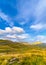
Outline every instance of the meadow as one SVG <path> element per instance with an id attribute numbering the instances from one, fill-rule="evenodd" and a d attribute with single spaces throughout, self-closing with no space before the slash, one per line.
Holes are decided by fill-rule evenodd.
<path id="1" fill-rule="evenodd" d="M 5 40 L 0 40 L 0 65 L 46 65 L 46 46 L 42 44 L 35 45 L 25 44 L 16 42 L 16 43 L 11 41 Z"/>

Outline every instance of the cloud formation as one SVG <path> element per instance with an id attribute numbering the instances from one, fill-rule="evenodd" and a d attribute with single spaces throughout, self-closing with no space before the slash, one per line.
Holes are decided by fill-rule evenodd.
<path id="1" fill-rule="evenodd" d="M 37 0 L 39 1 L 35 0 L 17 0 L 16 4 L 14 8 L 17 9 L 17 13 L 18 12 L 14 17 L 12 21 L 12 18 L 5 14 L 4 12 L 0 11 L 0 17 L 4 20 L 8 22 L 10 26 L 12 26 L 13 26 L 15 21 L 16 21 L 20 24 L 23 25 L 29 22 L 31 22 L 32 19 L 34 19 L 33 23 L 35 24 L 40 22 L 45 23 L 46 19 L 45 20 L 46 16 L 46 0 Z M 13 7 L 13 6 L 12 5 L 12 7 Z M 12 25 L 11 25 L 11 24 L 12 24 Z"/>
<path id="2" fill-rule="evenodd" d="M 36 3 L 35 5 L 36 1 L 28 0 L 19 0 L 21 1 L 18 0 L 17 5 L 18 14 L 15 18 L 17 21 L 18 19 L 18 22 L 22 25 L 28 22 L 29 22 L 29 21 L 31 18 L 33 14 L 34 8 L 36 7 Z M 35 3 L 34 4 L 34 2 L 35 2 Z"/>
<path id="3" fill-rule="evenodd" d="M 19 0 L 21 1 L 18 0 L 17 4 L 17 8 L 18 12 L 17 16 L 15 16 L 15 20 L 17 20 L 19 24 L 23 25 L 27 23 L 31 22 L 32 19 L 34 19 L 33 23 L 35 24 L 38 23 L 46 23 L 46 0 Z"/>
<path id="4" fill-rule="evenodd" d="M 10 27 L 6 27 L 5 30 L 0 29 L 0 39 L 10 39 L 11 41 L 11 39 L 15 41 L 16 40 L 17 41 L 21 41 L 22 39 L 22 41 L 27 38 L 28 38 L 28 34 L 25 33 L 24 29 L 20 27 L 15 27 L 15 26 L 11 28 Z"/>
<path id="5" fill-rule="evenodd" d="M 25 31 L 21 28 L 19 27 L 15 27 L 9 28 L 11 27 L 6 27 L 5 30 L 0 29 L 0 34 L 1 34 L 5 33 L 3 34 L 10 33 L 23 33 Z"/>
<path id="6" fill-rule="evenodd" d="M 42 43 L 46 43 L 46 36 L 44 35 L 38 35 L 35 37 L 35 41 L 41 41 Z"/>
<path id="7" fill-rule="evenodd" d="M 10 27 L 14 26 L 14 24 L 11 17 L 7 15 L 3 12 L 0 10 L 0 18 L 1 18 L 8 24 L 9 24 Z"/>
<path id="8" fill-rule="evenodd" d="M 24 42 L 24 41 L 28 42 L 32 42 L 39 41 L 45 43 L 46 43 L 46 36 L 44 35 L 37 35 L 33 37 L 25 32 L 23 28 L 18 27 L 14 27 L 10 28 L 11 27 L 6 27 L 5 30 L 0 29 L 0 39 L 3 39 L 15 41 L 20 41 Z"/>
<path id="9" fill-rule="evenodd" d="M 5 22 L 9 24 L 9 27 L 6 27 L 5 30 L 2 29 L 0 29 L 0 38 L 11 39 L 13 40 L 13 39 L 16 40 L 17 39 L 17 40 L 22 40 L 22 39 L 25 39 L 28 38 L 28 40 L 30 40 L 30 41 L 36 41 L 39 40 L 39 41 L 42 41 L 43 40 L 45 41 L 46 40 L 46 37 L 45 37 L 46 35 L 44 36 L 44 35 L 40 35 L 41 33 L 35 34 L 35 32 L 37 32 L 37 31 L 41 31 L 42 33 L 45 33 L 46 32 L 46 0 L 16 0 L 17 1 L 12 3 L 9 0 L 7 5 L 10 4 L 11 6 L 10 7 L 11 7 L 11 9 L 10 8 L 8 8 L 9 10 L 6 12 L 9 13 L 9 15 L 5 13 L 6 11 L 4 12 L 3 9 L 0 10 L 0 18 L 3 19 Z M 7 1 L 6 2 L 4 0 L 2 4 L 6 5 L 5 3 L 7 3 Z M 13 16 L 11 16 L 11 14 L 8 11 L 11 11 L 14 12 L 12 13 Z M 23 28 L 19 27 L 18 26 L 22 25 Z M 17 9 L 17 13 L 15 13 Z M 14 7 L 13 7 L 13 4 L 14 4 Z M 13 15 L 13 13 L 15 13 L 15 14 Z M 36 31 L 34 32 L 34 30 Z M 34 35 L 32 33 L 34 33 Z M 4 6 L 4 7 L 6 7 Z M 14 9 L 12 10 L 12 9 Z M 16 22 L 18 22 L 16 23 Z M 14 24 L 16 24 L 14 25 Z M 26 24 L 24 25 L 24 24 Z M 17 25 L 15 26 L 15 25 Z M 23 28 L 25 28 L 23 29 Z M 24 29 L 26 29 L 24 30 Z M 5 3 L 4 2 L 5 2 Z M 7 8 L 6 8 L 7 9 Z M 9 15 L 10 15 L 10 16 Z M 11 16 L 11 17 L 10 16 Z M 13 17 L 13 18 L 12 17 Z M 3 22 L 3 21 L 2 21 Z M 45 30 L 45 31 L 44 31 Z M 28 33 L 28 34 L 27 33 Z M 32 35 L 31 35 L 32 34 Z M 32 35 L 33 35 L 33 36 Z M 35 37 L 34 37 L 35 36 Z"/>
<path id="10" fill-rule="evenodd" d="M 46 24 L 39 23 L 37 24 L 32 25 L 29 27 L 36 31 L 43 30 L 45 30 L 46 28 Z"/>

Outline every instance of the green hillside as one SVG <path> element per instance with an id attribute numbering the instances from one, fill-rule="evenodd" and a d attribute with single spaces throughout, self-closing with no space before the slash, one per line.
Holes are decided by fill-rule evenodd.
<path id="1" fill-rule="evenodd" d="M 33 50 L 31 49 L 38 49 L 36 50 L 44 48 L 46 49 L 46 45 L 44 44 L 38 44 L 34 45 L 33 43 L 33 45 L 26 43 L 18 42 L 14 42 L 7 40 L 0 40 L 0 53 L 23 53 L 28 51 L 29 52 Z"/>
<path id="2" fill-rule="evenodd" d="M 13 42 L 9 40 L 0 40 L 0 65 L 46 65 L 46 44 L 43 43 L 39 44 L 30 44 L 22 42 Z"/>
<path id="3" fill-rule="evenodd" d="M 9 41 L 10 40 L 0 40 L 0 53 L 12 53 L 10 52 L 14 53 L 23 52 L 27 52 L 25 51 L 30 49 L 30 45 L 26 45 L 22 43 Z"/>

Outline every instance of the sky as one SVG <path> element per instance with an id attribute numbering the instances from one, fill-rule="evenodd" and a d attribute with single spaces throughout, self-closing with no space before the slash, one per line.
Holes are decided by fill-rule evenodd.
<path id="1" fill-rule="evenodd" d="M 34 42 L 38 41 L 46 43 L 46 0 L 0 0 L 0 39 L 2 39 L 6 40 L 4 39 L 9 40 L 15 41 L 28 42 Z"/>

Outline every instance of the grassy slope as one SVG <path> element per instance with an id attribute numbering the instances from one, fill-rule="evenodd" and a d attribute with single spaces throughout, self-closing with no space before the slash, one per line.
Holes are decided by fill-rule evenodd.
<path id="1" fill-rule="evenodd" d="M 28 44 L 24 43 L 14 42 L 7 40 L 0 40 L 0 53 L 18 53 L 29 52 L 33 49 L 38 49 L 36 50 L 40 49 L 44 49 L 45 48 L 46 50 L 46 45 L 43 44 L 33 45 Z"/>
<path id="2" fill-rule="evenodd" d="M 46 65 L 46 52 L 45 54 L 46 48 L 46 44 L 42 44 L 32 45 L 23 43 L 19 43 L 6 40 L 0 40 L 0 53 L 10 53 L 8 54 L 1 54 L 0 57 L 0 65 Z M 12 55 L 14 54 L 12 53 L 18 53 L 16 54 Z M 45 50 L 43 53 L 44 48 Z M 20 54 L 17 56 L 15 55 Z M 11 53 L 13 54 L 10 54 Z M 21 53 L 22 53 L 22 54 L 21 55 Z M 30 53 L 31 53 L 31 54 L 30 55 Z M 14 59 L 16 60 L 13 60 Z M 11 60 L 12 60 L 12 61 L 11 62 Z"/>
<path id="3" fill-rule="evenodd" d="M 30 45 L 26 45 L 22 43 L 14 42 L 7 40 L 0 40 L 0 50 L 1 54 L 3 52 L 9 53 L 7 52 L 14 52 L 16 53 L 21 52 L 26 52 L 26 50 L 30 49 Z"/>

